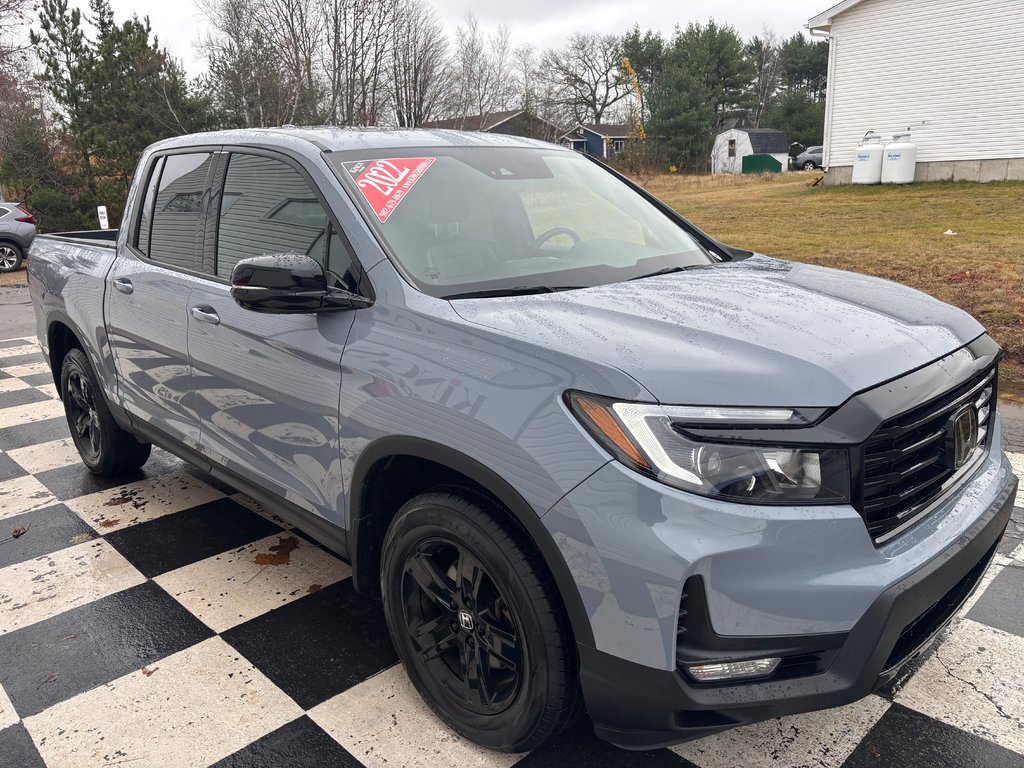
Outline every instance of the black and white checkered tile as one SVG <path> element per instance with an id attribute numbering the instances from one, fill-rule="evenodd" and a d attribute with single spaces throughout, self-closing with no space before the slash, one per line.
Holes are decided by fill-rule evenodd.
<path id="1" fill-rule="evenodd" d="M 0 340 L 0 766 L 318 766 L 588 766 L 1024 766 L 1024 509 L 1019 509 L 980 592 L 934 652 L 918 661 L 891 687 L 850 706 L 749 726 L 671 750 L 637 753 L 622 752 L 595 739 L 586 721 L 532 754 L 515 756 L 492 753 L 465 742 L 441 725 L 421 703 L 395 659 L 378 605 L 353 593 L 348 567 L 255 502 L 159 450 L 140 473 L 113 482 L 93 477 L 79 464 L 49 372 L 31 339 Z M 1014 454 L 1015 467 L 1024 475 L 1024 454 Z"/>

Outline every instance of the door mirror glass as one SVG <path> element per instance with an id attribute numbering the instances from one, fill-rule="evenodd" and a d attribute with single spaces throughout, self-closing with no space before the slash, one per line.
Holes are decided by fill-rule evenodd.
<path id="1" fill-rule="evenodd" d="M 326 274 L 322 266 L 314 259 L 304 254 L 273 254 L 243 259 L 236 264 L 231 273 L 231 295 L 240 306 L 254 311 L 272 313 L 311 313 L 329 310 L 361 308 L 372 305 L 370 300 L 344 290 L 329 288 Z"/>

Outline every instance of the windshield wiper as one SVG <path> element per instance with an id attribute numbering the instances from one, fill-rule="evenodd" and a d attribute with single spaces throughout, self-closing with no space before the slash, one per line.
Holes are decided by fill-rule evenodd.
<path id="1" fill-rule="evenodd" d="M 629 281 L 639 280 L 651 277 L 674 273 L 687 271 L 712 265 L 698 264 L 685 266 L 678 266 L 668 267 L 654 272 L 641 275 L 630 279 Z"/>
<path id="2" fill-rule="evenodd" d="M 548 293 L 580 289 L 586 286 L 515 286 L 517 287 L 479 290 L 447 295 L 442 298 L 448 300 L 529 295 Z"/>

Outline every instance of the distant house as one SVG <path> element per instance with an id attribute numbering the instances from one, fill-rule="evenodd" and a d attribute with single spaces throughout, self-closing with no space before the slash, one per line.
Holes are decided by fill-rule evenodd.
<path id="1" fill-rule="evenodd" d="M 420 127 L 426 129 L 440 129 L 474 131 L 512 135 L 554 141 L 561 135 L 562 128 L 525 110 L 512 110 L 479 115 L 451 118 L 423 123 Z"/>
<path id="2" fill-rule="evenodd" d="M 570 148 L 588 155 L 603 159 L 609 159 L 624 152 L 631 141 L 637 141 L 636 137 L 630 135 L 629 127 L 625 125 L 595 124 L 586 124 L 578 126 L 561 137 L 560 142 Z"/>
<path id="3" fill-rule="evenodd" d="M 743 158 L 752 155 L 771 155 L 780 165 L 780 171 L 784 172 L 788 170 L 790 145 L 786 134 L 777 130 L 764 128 L 734 127 L 721 133 L 716 137 L 711 157 L 713 174 L 737 174 L 743 172 Z"/>
<path id="4" fill-rule="evenodd" d="M 823 161 L 826 184 L 850 183 L 855 149 L 866 132 L 873 131 L 886 137 L 909 128 L 918 147 L 917 181 L 1024 179 L 1024 3 L 1020 0 L 987 0 L 981 3 L 958 0 L 845 0 L 807 22 L 810 31 L 829 35 L 830 47 Z"/>

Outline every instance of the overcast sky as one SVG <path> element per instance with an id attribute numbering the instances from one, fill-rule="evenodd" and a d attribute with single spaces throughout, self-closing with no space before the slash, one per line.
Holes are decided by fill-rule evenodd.
<path id="1" fill-rule="evenodd" d="M 475 13 L 486 28 L 493 28 L 503 23 L 510 27 L 515 45 L 530 43 L 539 48 L 558 45 L 572 31 L 620 34 L 638 23 L 642 29 L 655 28 L 669 34 L 676 24 L 684 25 L 691 20 L 705 21 L 710 18 L 733 25 L 745 38 L 757 33 L 766 25 L 787 36 L 802 28 L 808 19 L 834 4 L 836 0 L 735 0 L 725 3 L 708 0 L 562 0 L 518 0 L 482 3 L 469 0 L 434 0 L 433 4 L 450 31 L 454 29 L 468 11 Z M 184 63 L 190 75 L 200 74 L 205 66 L 195 47 L 205 28 L 205 21 L 192 0 L 111 0 L 116 19 L 122 20 L 132 14 L 147 15 L 162 44 Z M 72 0 L 71 4 L 87 9 L 87 0 Z"/>

